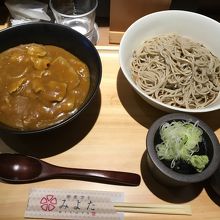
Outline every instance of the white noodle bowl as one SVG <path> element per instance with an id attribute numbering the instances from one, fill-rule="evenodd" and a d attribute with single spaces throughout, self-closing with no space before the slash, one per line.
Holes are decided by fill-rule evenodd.
<path id="1" fill-rule="evenodd" d="M 202 15 L 196 13 L 178 10 L 169 10 L 167 11 L 162 11 L 153 13 L 145 16 L 141 18 L 136 21 L 127 29 L 122 38 L 120 43 L 119 54 L 120 63 L 121 69 L 125 77 L 129 83 L 140 96 L 146 101 L 153 106 L 161 110 L 168 112 L 180 112 L 197 113 L 208 112 L 220 109 L 220 95 L 217 96 L 214 101 L 205 107 L 195 108 L 178 107 L 167 104 L 164 103 L 147 94 L 141 89 L 137 86 L 133 79 L 130 66 L 130 61 L 134 50 L 135 50 L 145 41 L 158 36 L 165 35 L 172 33 L 189 38 L 193 41 L 201 44 L 206 46 L 211 52 L 211 53 L 220 58 L 220 46 L 219 42 L 220 36 L 220 24 L 216 21 L 212 19 Z"/>

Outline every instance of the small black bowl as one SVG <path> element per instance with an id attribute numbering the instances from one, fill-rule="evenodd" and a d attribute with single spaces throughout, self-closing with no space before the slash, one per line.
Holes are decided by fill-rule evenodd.
<path id="1" fill-rule="evenodd" d="M 216 194 L 220 197 L 220 166 L 217 170 L 212 176 L 209 180 L 209 185 Z"/>
<path id="2" fill-rule="evenodd" d="M 190 184 L 197 183 L 204 181 L 211 177 L 217 169 L 220 162 L 219 157 L 220 159 L 220 146 L 218 140 L 216 136 L 210 127 L 205 123 L 199 119 L 195 117 L 188 114 L 182 113 L 171 113 L 173 114 L 168 114 L 160 118 L 153 123 L 148 132 L 146 141 L 147 147 L 147 162 L 149 167 L 152 172 L 152 174 L 159 182 L 168 186 L 182 186 Z M 160 127 L 166 122 L 171 122 L 173 121 L 187 121 L 193 123 L 197 122 L 199 127 L 203 130 L 203 145 L 202 154 L 206 154 L 209 158 L 209 162 L 207 166 L 203 171 L 199 173 L 189 169 L 187 173 L 187 168 L 182 167 L 184 172 L 179 172 L 175 171 L 158 158 L 155 148 L 156 145 L 161 142 L 159 131 Z"/>
<path id="3" fill-rule="evenodd" d="M 23 131 L 10 127 L 0 123 L 0 133 L 9 134 L 11 133 L 16 134 L 36 134 L 44 132 L 53 130 L 66 124 L 74 119 L 81 114 L 82 111 L 86 109 L 98 90 L 101 81 L 102 73 L 102 69 L 101 60 L 99 54 L 94 46 L 86 37 L 74 30 L 69 27 L 62 25 L 52 23 L 36 22 L 14 26 L 0 31 L 0 53 L 8 49 L 22 44 L 35 43 L 47 45 L 52 45 L 60 47 L 68 51 L 86 63 L 89 69 L 90 73 L 90 88 L 87 96 L 83 104 L 79 108 L 76 112 L 66 119 L 58 123 L 48 127 L 41 129 L 37 130 Z"/>

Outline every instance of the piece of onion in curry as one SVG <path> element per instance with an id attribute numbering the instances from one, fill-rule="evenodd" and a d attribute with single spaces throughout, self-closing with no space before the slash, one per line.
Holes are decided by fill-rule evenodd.
<path id="1" fill-rule="evenodd" d="M 77 111 L 78 107 L 83 103 L 88 93 L 90 85 L 90 77 L 89 70 L 86 64 L 64 49 L 50 45 L 42 45 L 33 43 L 31 44 L 26 44 L 11 48 L 5 51 L 0 54 L 0 121 L 8 126 L 22 130 L 33 130 L 45 128 L 65 119 L 70 116 L 73 112 Z"/>

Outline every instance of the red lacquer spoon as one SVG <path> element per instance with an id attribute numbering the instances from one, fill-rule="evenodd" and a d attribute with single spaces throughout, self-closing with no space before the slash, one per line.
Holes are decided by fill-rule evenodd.
<path id="1" fill-rule="evenodd" d="M 87 181 L 104 183 L 109 184 L 121 185 L 130 186 L 138 186 L 140 183 L 140 177 L 138 174 L 125 172 L 104 170 L 85 169 L 75 168 L 69 168 L 56 166 L 36 158 L 19 154 L 2 153 L 0 156 L 0 179 L 5 182 L 17 184 L 35 182 L 43 180 L 52 179 L 70 179 Z"/>

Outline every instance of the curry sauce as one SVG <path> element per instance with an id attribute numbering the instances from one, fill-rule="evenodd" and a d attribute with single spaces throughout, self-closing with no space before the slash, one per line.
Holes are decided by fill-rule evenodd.
<path id="1" fill-rule="evenodd" d="M 27 44 L 8 49 L 0 54 L 0 121 L 9 126 L 23 130 L 34 130 L 44 128 L 52 125 L 66 118 L 75 111 L 76 111 L 83 102 L 87 96 L 90 84 L 90 79 L 89 70 L 86 64 L 70 53 L 63 49 L 52 45 L 41 45 L 32 43 L 34 44 Z"/>

